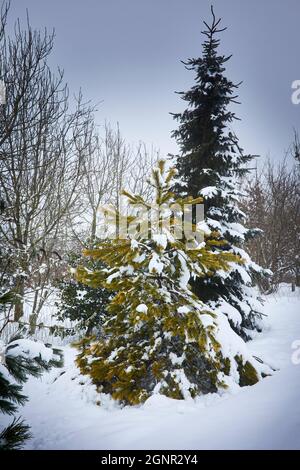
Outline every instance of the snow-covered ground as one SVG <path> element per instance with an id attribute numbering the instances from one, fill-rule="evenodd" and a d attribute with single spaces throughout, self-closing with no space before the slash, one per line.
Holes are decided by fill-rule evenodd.
<path id="1" fill-rule="evenodd" d="M 65 366 L 63 370 L 54 370 L 44 375 L 42 379 L 31 379 L 24 388 L 30 399 L 21 412 L 32 427 L 33 438 L 27 444 L 27 449 L 300 449 L 300 292 L 292 293 L 287 286 L 282 286 L 278 293 L 267 297 L 264 307 L 264 313 L 268 315 L 264 332 L 258 335 L 248 345 L 252 353 L 279 370 L 271 377 L 266 378 L 253 387 L 238 388 L 221 396 L 216 394 L 207 395 L 190 402 L 173 400 L 162 396 L 153 396 L 143 406 L 119 408 L 110 400 L 105 400 L 99 405 L 99 398 L 93 386 L 87 383 L 87 379 L 79 375 L 74 363 L 76 351 L 69 347 L 64 348 L 65 356 Z"/>

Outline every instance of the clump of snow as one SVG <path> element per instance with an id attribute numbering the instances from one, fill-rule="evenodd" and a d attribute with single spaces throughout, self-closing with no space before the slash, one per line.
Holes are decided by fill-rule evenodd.
<path id="1" fill-rule="evenodd" d="M 186 255 L 185 254 L 182 250 L 178 250 L 178 257 L 180 262 L 181 268 L 181 275 L 179 280 L 179 284 L 181 288 L 186 289 L 188 283 L 190 279 L 190 271 L 187 265 L 186 259 Z"/>
<path id="2" fill-rule="evenodd" d="M 114 273 L 113 273 L 107 277 L 106 282 L 109 284 L 115 279 L 119 277 L 120 277 L 120 272 L 118 271 Z"/>
<path id="3" fill-rule="evenodd" d="M 131 249 L 133 249 L 133 250 L 138 248 L 139 245 L 137 240 L 136 239 L 132 239 L 131 242 Z"/>
<path id="4" fill-rule="evenodd" d="M 146 314 L 148 310 L 148 309 L 147 305 L 143 304 L 139 304 L 136 309 L 136 311 L 140 313 L 144 313 Z"/>
<path id="5" fill-rule="evenodd" d="M 160 260 L 159 256 L 157 253 L 153 253 L 151 259 L 149 263 L 149 267 L 148 268 L 150 273 L 154 273 L 161 274 L 163 271 L 164 265 Z"/>
<path id="6" fill-rule="evenodd" d="M 236 263 L 229 263 L 230 266 L 238 272 L 242 279 L 245 285 L 251 285 L 252 281 L 251 277 L 243 265 L 240 265 Z"/>
<path id="7" fill-rule="evenodd" d="M 9 343 L 9 348 L 8 346 L 6 355 L 13 357 L 21 356 L 26 357 L 29 359 L 33 359 L 40 358 L 44 361 L 48 362 L 53 359 L 53 349 L 46 347 L 43 343 L 39 341 L 35 341 L 27 339 L 19 339 Z"/>
<path id="8" fill-rule="evenodd" d="M 215 187 L 217 186 L 209 186 L 204 188 L 200 191 L 200 195 L 208 199 L 213 197 L 218 194 L 219 190 Z"/>
<path id="9" fill-rule="evenodd" d="M 211 315 L 207 314 L 201 314 L 200 318 L 203 326 L 205 328 L 214 324 L 213 317 Z"/>
<path id="10" fill-rule="evenodd" d="M 160 409 L 166 409 L 171 407 L 172 409 L 172 401 L 167 397 L 158 393 L 155 393 L 146 400 L 143 406 L 143 408 L 147 410 L 147 409 L 154 408 L 155 410 Z"/>
<path id="11" fill-rule="evenodd" d="M 180 306 L 177 310 L 177 312 L 183 314 L 187 314 L 190 310 L 187 306 Z"/>
<path id="12" fill-rule="evenodd" d="M 173 365 L 182 365 L 183 362 L 185 358 L 185 356 L 184 354 L 181 356 L 180 357 L 175 354 L 172 351 L 170 354 L 170 358 Z"/>
<path id="13" fill-rule="evenodd" d="M 87 291 L 85 290 L 77 290 L 76 295 L 76 296 L 78 300 L 82 300 L 85 296 L 87 293 Z"/>
<path id="14" fill-rule="evenodd" d="M 240 312 L 234 307 L 223 299 L 219 302 L 219 307 L 220 311 L 222 311 L 234 325 L 240 325 L 242 321 L 242 318 Z"/>
<path id="15" fill-rule="evenodd" d="M 162 249 L 166 249 L 168 241 L 167 235 L 163 233 L 154 233 L 152 237 L 154 242 L 155 242 L 157 246 L 161 247 Z"/>
<path id="16" fill-rule="evenodd" d="M 111 274 L 107 277 L 106 282 L 110 284 L 113 280 L 123 275 L 131 275 L 134 273 L 134 269 L 132 265 L 128 265 L 126 266 L 122 266 L 116 271 Z"/>
<path id="17" fill-rule="evenodd" d="M 145 253 L 140 254 L 142 255 L 137 255 L 133 258 L 133 262 L 136 263 L 142 263 L 146 258 L 146 257 Z"/>

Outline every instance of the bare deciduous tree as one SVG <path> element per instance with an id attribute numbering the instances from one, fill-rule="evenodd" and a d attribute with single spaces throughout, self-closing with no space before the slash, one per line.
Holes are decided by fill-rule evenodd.
<path id="1" fill-rule="evenodd" d="M 300 261 L 299 257 L 300 247 L 300 212 L 299 169 L 296 164 L 289 165 L 286 157 L 282 162 L 275 164 L 268 161 L 261 172 L 257 171 L 254 177 L 247 182 L 247 196 L 244 208 L 248 216 L 250 227 L 259 226 L 262 230 L 261 236 L 249 242 L 249 248 L 251 255 L 257 263 L 272 270 L 273 274 L 269 284 L 261 286 L 269 290 L 276 289 L 280 282 L 291 282 L 300 287 Z M 294 157 L 298 147 L 296 139 L 292 147 Z"/>
<path id="2" fill-rule="evenodd" d="M 13 38 L 5 34 L 5 9 L 0 55 L 1 76 L 6 88 L 6 103 L 0 108 L 0 188 L 2 209 L 1 214 L 0 242 L 10 248 L 11 258 L 20 266 L 11 264 L 11 271 L 21 275 L 15 275 L 15 289 L 20 299 L 15 308 L 15 321 L 19 320 L 23 313 L 23 298 L 26 280 L 30 278 L 31 287 L 37 287 L 34 298 L 32 315 L 36 316 L 49 291 L 44 286 L 50 282 L 41 283 L 41 276 L 32 275 L 39 268 L 40 260 L 37 254 L 42 251 L 48 259 L 62 246 L 61 231 L 63 223 L 70 215 L 78 197 L 77 188 L 83 175 L 82 168 L 90 145 L 93 111 L 89 105 L 84 103 L 81 94 L 71 110 L 68 88 L 63 81 L 63 73 L 59 70 L 55 75 L 46 63 L 53 47 L 53 33 L 34 31 L 28 23 L 25 30 L 21 29 L 20 21 L 16 22 Z M 38 285 L 32 286 L 35 280 Z"/>
<path id="3" fill-rule="evenodd" d="M 80 92 L 78 99 L 70 99 L 68 87 L 64 81 L 63 72 L 59 69 L 54 73 L 47 63 L 54 45 L 54 32 L 33 30 L 28 19 L 24 29 L 17 19 L 12 36 L 7 35 L 6 24 L 9 7 L 9 2 L 2 5 L 0 17 L 0 79 L 4 82 L 6 90 L 6 101 L 0 108 L 0 272 L 14 288 L 18 299 L 14 308 L 14 320 L 19 321 L 23 314 L 24 295 L 31 292 L 32 306 L 30 320 L 33 331 L 40 311 L 52 290 L 53 282 L 63 269 L 62 258 L 74 244 L 82 246 L 88 238 L 93 241 L 96 236 L 99 208 L 101 204 L 109 203 L 119 207 L 121 190 L 125 187 L 144 194 L 146 177 L 155 155 L 153 149 L 149 154 L 145 145 L 141 143 L 136 147 L 126 143 L 119 130 L 119 126 L 115 129 L 106 124 L 102 136 L 95 124 L 93 106 L 84 102 Z"/>
<path id="4" fill-rule="evenodd" d="M 115 130 L 111 125 L 105 123 L 102 137 L 96 128 L 90 143 L 90 147 L 87 156 L 84 161 L 83 170 L 83 176 L 80 188 L 80 204 L 81 208 L 78 212 L 77 217 L 77 222 L 73 225 L 75 237 L 82 246 L 89 239 L 92 243 L 96 238 L 101 218 L 100 207 L 109 204 L 113 205 L 118 211 L 120 207 L 120 198 L 122 191 L 125 187 L 133 192 L 137 192 L 145 197 L 150 196 L 149 191 L 149 186 L 146 182 L 150 173 L 150 169 L 157 157 L 157 153 L 153 149 L 149 152 L 145 144 L 141 142 L 136 146 L 128 145 L 122 136 L 118 125 Z"/>

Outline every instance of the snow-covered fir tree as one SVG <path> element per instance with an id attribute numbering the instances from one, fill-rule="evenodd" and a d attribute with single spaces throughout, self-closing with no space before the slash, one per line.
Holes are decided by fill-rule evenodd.
<path id="1" fill-rule="evenodd" d="M 249 330 L 259 328 L 260 320 L 260 304 L 256 298 L 253 288 L 253 283 L 258 276 L 266 276 L 270 273 L 263 269 L 251 260 L 244 248 L 244 243 L 260 232 L 258 229 L 248 229 L 244 226 L 245 214 L 238 208 L 238 202 L 243 195 L 240 189 L 240 179 L 247 171 L 247 165 L 252 159 L 253 155 L 245 155 L 239 145 L 237 137 L 229 128 L 236 117 L 230 106 L 237 101 L 236 90 L 238 86 L 224 76 L 226 62 L 231 58 L 218 53 L 219 44 L 218 33 L 225 30 L 220 28 L 220 19 L 216 20 L 213 9 L 211 9 L 213 18 L 210 26 L 204 22 L 206 29 L 203 33 L 205 37 L 202 57 L 189 59 L 185 64 L 187 69 L 195 72 L 195 84 L 186 92 L 180 93 L 183 100 L 189 104 L 183 113 L 174 114 L 174 118 L 179 121 L 179 128 L 172 133 L 180 147 L 181 153 L 177 158 L 178 179 L 173 189 L 180 197 L 190 193 L 193 197 L 204 196 L 206 226 L 208 238 L 211 232 L 218 231 L 225 242 L 223 250 L 233 253 L 244 260 L 243 264 L 233 262 L 226 273 L 217 272 L 209 278 L 199 278 L 193 285 L 194 292 L 212 306 L 221 307 L 229 319 L 233 328 L 246 340 L 249 336 Z"/>
<path id="2" fill-rule="evenodd" d="M 58 293 L 58 298 L 55 303 L 56 307 L 55 317 L 61 322 L 68 320 L 74 324 L 69 327 L 54 326 L 53 330 L 54 334 L 65 337 L 84 333 L 89 336 L 94 329 L 99 333 L 101 330 L 101 326 L 105 319 L 107 306 L 111 292 L 101 287 L 97 288 L 92 288 L 79 282 L 72 273 L 75 271 L 78 265 L 83 265 L 88 269 L 99 269 L 103 268 L 103 263 L 91 259 L 74 252 L 70 252 L 68 256 L 70 272 L 62 277 L 57 283 Z"/>
<path id="3" fill-rule="evenodd" d="M 31 437 L 30 426 L 23 421 L 20 417 L 15 417 L 18 411 L 18 407 L 27 401 L 27 397 L 23 392 L 23 385 L 27 380 L 29 376 L 39 377 L 43 371 L 48 370 L 53 366 L 58 367 L 62 365 L 62 357 L 60 351 L 45 346 L 43 343 L 27 339 L 23 339 L 16 334 L 8 343 L 0 340 L 0 414 L 13 416 L 12 421 L 7 425 L 0 424 L 0 450 L 7 450 L 20 449 L 23 445 L 25 441 Z M 13 302 L 14 298 L 12 292 L 8 292 L 0 296 L 0 312 L 9 303 Z"/>
<path id="4" fill-rule="evenodd" d="M 232 384 L 247 385 L 255 384 L 268 370 L 248 353 L 245 342 L 231 328 L 226 317 L 216 309 L 212 309 L 198 298 L 191 290 L 189 283 L 190 278 L 205 277 L 228 271 L 232 262 L 242 265 L 242 259 L 231 252 L 222 250 L 223 241 L 207 240 L 205 244 L 197 239 L 197 226 L 193 236 L 178 237 L 178 225 L 181 220 L 184 204 L 197 204 L 201 199 L 183 198 L 176 199 L 170 190 L 176 170 L 165 171 L 165 163 L 161 161 L 153 171 L 150 183 L 155 188 L 155 199 L 151 205 L 140 197 L 126 193 L 131 206 L 146 207 L 151 213 L 151 237 L 145 219 L 138 212 L 129 219 L 130 228 L 128 237 L 103 240 L 95 249 L 84 251 L 85 255 L 105 263 L 106 269 L 92 271 L 82 267 L 77 269 L 78 280 L 92 287 L 102 286 L 113 291 L 114 295 L 107 308 L 108 317 L 103 327 L 103 338 L 93 336 L 84 338 L 77 345 L 80 350 L 77 361 L 82 373 L 90 375 L 100 392 L 109 394 L 122 403 L 135 404 L 145 401 L 151 395 L 157 393 L 178 399 L 190 398 L 202 393 L 212 392 Z M 121 219 L 120 214 L 116 214 L 117 220 Z"/>

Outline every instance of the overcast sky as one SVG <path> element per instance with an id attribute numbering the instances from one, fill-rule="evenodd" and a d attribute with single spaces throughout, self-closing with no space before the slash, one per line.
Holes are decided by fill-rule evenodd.
<path id="1" fill-rule="evenodd" d="M 214 5 L 216 15 L 222 17 L 222 25 L 229 27 L 221 36 L 221 51 L 233 56 L 227 67 L 227 76 L 237 82 L 243 80 L 239 93 L 242 104 L 233 109 L 242 120 L 234 125 L 242 146 L 248 152 L 264 156 L 268 154 L 275 159 L 281 159 L 291 140 L 294 127 L 300 129 L 300 105 L 293 105 L 291 101 L 291 83 L 300 78 L 300 29 L 299 25 L 300 4 L 298 0 L 139 0 L 12 0 L 11 18 L 24 17 L 27 7 L 33 27 L 54 27 L 56 31 L 56 42 L 51 62 L 64 68 L 66 79 L 74 93 L 80 86 L 86 98 L 100 103 L 97 118 L 100 125 L 106 119 L 114 123 L 118 121 L 125 137 L 131 142 L 141 140 L 160 148 L 163 155 L 169 152 L 176 152 L 176 145 L 169 133 L 176 125 L 169 113 L 182 110 L 184 104 L 174 92 L 188 89 L 193 82 L 193 73 L 186 70 L 180 61 L 201 55 L 201 33 L 203 19 L 210 21 L 210 4 Z"/>

